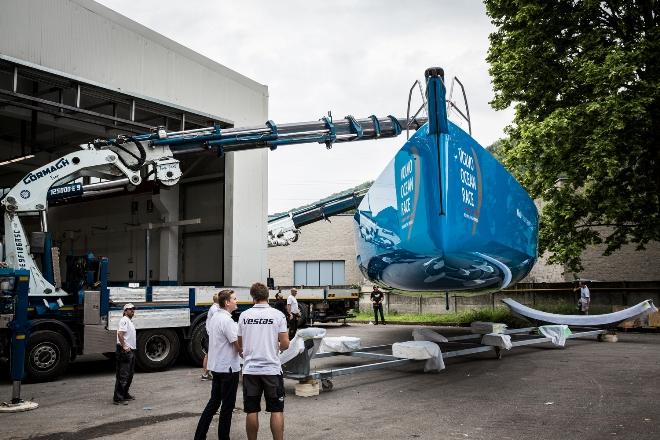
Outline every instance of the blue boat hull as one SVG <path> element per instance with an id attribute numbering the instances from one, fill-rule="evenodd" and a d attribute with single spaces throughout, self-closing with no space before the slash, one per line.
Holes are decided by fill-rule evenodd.
<path id="1" fill-rule="evenodd" d="M 411 291 L 468 291 L 479 293 L 499 290 L 520 280 L 528 274 L 537 259 L 538 213 L 533 201 L 521 186 L 492 155 L 459 127 L 445 119 L 446 124 L 434 133 L 428 123 L 418 130 L 399 151 L 374 183 L 362 201 L 354 217 L 358 267 L 372 281 L 387 287 Z"/>

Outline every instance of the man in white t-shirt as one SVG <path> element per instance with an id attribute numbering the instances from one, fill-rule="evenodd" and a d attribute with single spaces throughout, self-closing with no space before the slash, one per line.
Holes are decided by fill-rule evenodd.
<path id="1" fill-rule="evenodd" d="M 211 319 L 214 315 L 220 308 L 218 304 L 218 293 L 213 295 L 213 303 L 210 307 L 207 313 L 205 324 L 206 330 L 208 336 L 209 330 L 209 324 Z M 211 375 L 207 367 L 208 359 L 208 337 L 207 339 L 207 347 L 206 345 L 207 354 L 205 354 L 203 361 L 203 366 L 202 371 L 201 380 L 211 380 Z"/>
<path id="2" fill-rule="evenodd" d="M 235 406 L 236 396 L 239 381 L 240 363 L 238 337 L 238 325 L 233 321 L 231 313 L 237 308 L 237 297 L 233 290 L 222 290 L 213 299 L 217 301 L 218 309 L 207 323 L 207 328 L 209 336 L 208 357 L 208 368 L 212 373 L 212 381 L 211 396 L 199 420 L 195 434 L 194 439 L 199 440 L 205 439 L 211 422 L 218 409 L 221 407 L 218 428 L 218 439 L 223 440 L 228 440 L 231 426 L 232 413 Z"/>
<path id="3" fill-rule="evenodd" d="M 289 324 L 289 338 L 294 338 L 298 328 L 298 323 L 300 316 L 300 311 L 297 299 L 296 298 L 297 293 L 297 289 L 293 288 L 290 292 L 290 294 L 287 299 L 287 309 Z"/>
<path id="4" fill-rule="evenodd" d="M 113 403 L 117 405 L 126 405 L 128 400 L 134 400 L 134 398 L 129 392 L 133 377 L 135 366 L 136 330 L 132 322 L 132 318 L 135 312 L 135 308 L 133 304 L 129 303 L 124 305 L 123 310 L 123 315 L 119 322 L 117 330 L 116 347 L 116 381 L 113 399 Z"/>
<path id="5" fill-rule="evenodd" d="M 238 328 L 238 339 L 244 359 L 243 378 L 243 401 L 244 409 L 247 414 L 246 421 L 246 428 L 248 440 L 256 440 L 258 432 L 258 414 L 261 410 L 261 396 L 264 395 L 266 403 L 266 411 L 271 412 L 270 426 L 273 439 L 278 440 L 284 439 L 284 386 L 279 352 L 288 349 L 289 341 L 285 316 L 279 311 L 269 306 L 268 302 L 269 294 L 268 288 L 263 283 L 256 283 L 251 286 L 250 293 L 254 303 L 253 307 L 241 313 Z"/>
<path id="6" fill-rule="evenodd" d="M 580 301 L 579 299 L 580 307 L 580 313 L 583 314 L 588 315 L 589 311 L 590 301 L 590 292 L 584 280 L 579 282 L 579 287 L 574 290 L 580 289 Z"/>

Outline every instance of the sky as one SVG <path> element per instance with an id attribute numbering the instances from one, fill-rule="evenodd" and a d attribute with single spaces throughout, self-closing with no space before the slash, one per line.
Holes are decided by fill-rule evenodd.
<path id="1" fill-rule="evenodd" d="M 480 0 L 413 0 L 406 2 L 390 0 L 336 0 L 329 2 L 294 0 L 243 0 L 239 1 L 213 0 L 165 1 L 161 0 L 96 0 L 102 4 L 199 53 L 268 87 L 269 93 L 269 118 L 278 124 L 318 120 L 330 110 L 335 119 L 350 115 L 361 118 L 371 115 L 405 117 L 409 89 L 415 80 L 423 80 L 424 69 L 433 66 L 444 67 L 446 78 L 458 77 L 465 86 L 471 117 L 473 136 L 481 145 L 487 146 L 503 136 L 503 130 L 512 120 L 514 110 L 494 111 L 488 103 L 494 96 L 486 62 L 489 35 L 494 29 Z M 395 139 L 338 144 L 330 150 L 319 144 L 284 146 L 269 154 L 269 213 L 280 212 L 309 203 L 377 177 L 405 141 L 405 134 Z M 422 98 L 415 94 L 412 106 L 419 107 Z"/>

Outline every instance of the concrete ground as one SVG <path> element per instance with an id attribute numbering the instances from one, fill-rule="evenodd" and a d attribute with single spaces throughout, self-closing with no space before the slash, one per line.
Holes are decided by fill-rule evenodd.
<path id="1" fill-rule="evenodd" d="M 568 439 L 660 439 L 660 334 L 622 334 L 618 343 L 597 343 L 594 339 L 570 340 L 564 350 L 547 345 L 516 348 L 497 361 L 491 353 L 447 360 L 447 369 L 437 374 L 423 373 L 421 364 L 334 378 L 334 390 L 309 398 L 294 396 L 295 381 L 285 380 L 287 394 L 285 410 L 286 437 L 290 439 Z M 103 360 L 82 360 L 73 364 L 67 376 L 53 383 L 23 385 L 23 396 L 39 403 L 40 407 L 32 412 L 0 415 L 0 437 L 4 439 L 154 439 L 163 440 L 192 438 L 200 414 L 208 398 L 211 383 L 199 381 L 199 369 L 182 364 L 164 373 L 136 373 L 132 392 L 138 399 L 127 406 L 111 405 L 114 376 L 113 363 Z M 363 346 L 409 340 L 412 328 L 407 326 L 354 325 L 349 327 L 327 326 L 329 336 L 361 336 Z M 233 417 L 232 439 L 245 439 L 245 415 L 238 410 Z M 270 438 L 267 413 L 261 413 L 260 438 Z M 0 400 L 9 399 L 11 391 L 9 381 L 0 381 Z M 209 439 L 217 438 L 217 416 L 209 432 Z M 240 388 L 236 406 L 243 408 Z M 456 330 L 443 328 L 445 335 Z M 346 365 L 334 360 L 331 365 Z"/>

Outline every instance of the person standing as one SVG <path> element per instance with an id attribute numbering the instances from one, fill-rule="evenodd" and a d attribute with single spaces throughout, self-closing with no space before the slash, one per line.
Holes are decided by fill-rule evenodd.
<path id="1" fill-rule="evenodd" d="M 375 321 L 375 325 L 378 325 L 379 322 L 378 317 L 379 312 L 380 314 L 381 324 L 385 326 L 385 322 L 383 314 L 383 306 L 382 304 L 384 297 L 383 293 L 379 290 L 378 286 L 373 285 L 373 290 L 370 296 L 372 302 L 374 313 Z"/>
<path id="2" fill-rule="evenodd" d="M 132 320 L 135 313 L 135 308 L 133 304 L 128 303 L 123 306 L 123 315 L 119 322 L 117 330 L 116 347 L 116 380 L 113 399 L 113 404 L 118 405 L 127 405 L 127 401 L 134 400 L 134 396 L 129 393 L 133 378 L 135 366 L 136 330 Z"/>
<path id="3" fill-rule="evenodd" d="M 208 361 L 208 368 L 212 373 L 212 385 L 210 398 L 201 416 L 197 426 L 194 438 L 196 440 L 206 439 L 210 424 L 215 413 L 220 409 L 220 414 L 218 428 L 218 439 L 223 440 L 228 440 L 230 434 L 232 414 L 235 404 L 239 380 L 240 366 L 238 335 L 238 325 L 233 321 L 231 313 L 237 308 L 237 297 L 233 290 L 221 290 L 214 299 L 217 299 L 218 310 L 207 324 L 209 336 Z"/>
<path id="4" fill-rule="evenodd" d="M 213 303 L 210 307 L 207 313 L 206 319 L 205 326 L 207 333 L 207 346 L 206 348 L 207 352 L 204 357 L 203 362 L 201 380 L 211 380 L 211 376 L 207 367 L 208 361 L 208 341 L 209 325 L 210 321 L 213 316 L 220 308 L 218 305 L 218 293 L 213 295 Z"/>
<path id="5" fill-rule="evenodd" d="M 579 281 L 579 287 L 574 290 L 580 290 L 580 301 L 579 299 L 580 307 L 580 314 L 589 315 L 590 297 L 590 293 L 589 289 L 584 281 Z"/>
<path id="6" fill-rule="evenodd" d="M 265 395 L 266 411 L 270 412 L 270 428 L 273 439 L 280 440 L 284 439 L 284 400 L 285 396 L 282 371 L 279 352 L 286 350 L 289 346 L 289 339 L 287 331 L 285 315 L 268 305 L 269 291 L 263 283 L 256 283 L 251 286 L 250 293 L 254 303 L 253 307 L 245 311 L 240 315 L 238 327 L 238 342 L 244 358 L 243 379 L 243 400 L 244 410 L 247 414 L 246 421 L 246 429 L 248 440 L 256 440 L 259 427 L 258 414 L 261 410 L 261 396 Z"/>
<path id="7" fill-rule="evenodd" d="M 295 337 L 298 327 L 298 323 L 300 316 L 300 311 L 297 299 L 296 300 L 297 290 L 296 288 L 291 289 L 289 297 L 287 299 L 287 314 L 289 322 L 289 338 Z"/>
<path id="8" fill-rule="evenodd" d="M 287 305 L 285 300 L 284 300 L 282 295 L 281 292 L 277 292 L 275 296 L 275 301 L 273 305 L 274 308 L 280 311 L 286 316 L 288 315 Z"/>

